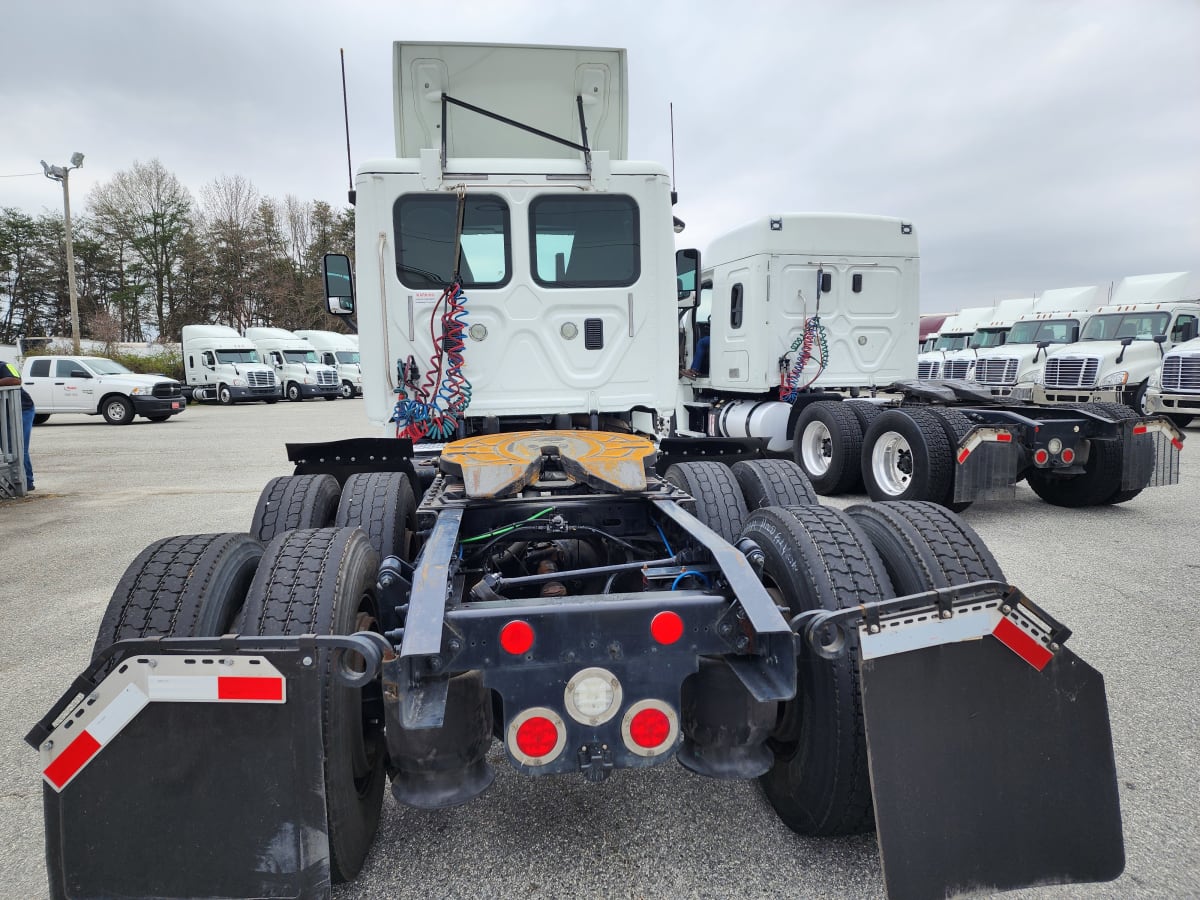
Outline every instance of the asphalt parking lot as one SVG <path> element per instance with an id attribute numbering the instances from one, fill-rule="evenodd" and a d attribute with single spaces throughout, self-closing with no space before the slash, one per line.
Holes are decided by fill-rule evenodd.
<path id="1" fill-rule="evenodd" d="M 112 427 L 97 418 L 60 415 L 35 429 L 32 446 L 38 491 L 26 500 L 0 502 L 0 627 L 6 638 L 0 664 L 6 677 L 0 767 L 0 887 L 0 897 L 27 898 L 46 896 L 38 759 L 21 738 L 86 664 L 105 605 L 124 568 L 145 545 L 167 535 L 248 529 L 259 492 L 269 478 L 289 471 L 283 444 L 372 434 L 360 400 L 228 407 L 193 406 L 167 423 Z M 516 776 L 493 747 L 497 781 L 483 797 L 462 808 L 425 813 L 397 806 L 388 795 L 380 835 L 357 883 L 335 888 L 334 897 L 878 897 L 883 888 L 874 838 L 812 840 L 796 836 L 780 824 L 754 784 L 710 781 L 673 765 L 619 773 L 596 787 L 578 777 L 531 779 Z M 1047 507 L 1022 485 L 1012 502 L 974 506 L 963 515 L 986 539 L 1009 579 L 1074 630 L 1071 648 L 1106 674 L 1125 827 L 1127 872 L 1112 884 L 1039 888 L 1008 896 L 1046 898 L 1200 897 L 1200 820 L 1196 781 L 1200 768 L 1200 602 L 1200 456 L 1200 429 L 1190 428 L 1179 486 L 1150 490 L 1122 506 L 1074 511 Z M 839 498 L 839 507 L 864 498 Z"/>

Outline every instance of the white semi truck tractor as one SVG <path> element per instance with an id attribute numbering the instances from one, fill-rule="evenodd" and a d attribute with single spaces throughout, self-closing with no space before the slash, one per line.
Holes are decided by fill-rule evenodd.
<path id="1" fill-rule="evenodd" d="M 336 368 L 324 363 L 315 347 L 305 339 L 285 329 L 270 327 L 251 327 L 246 329 L 245 337 L 253 342 L 264 362 L 273 368 L 283 396 L 292 402 L 315 397 L 336 401 L 341 395 L 340 384 Z"/>
<path id="2" fill-rule="evenodd" d="M 921 353 L 918 357 L 918 378 L 927 379 L 965 378 L 973 358 L 962 353 L 969 348 L 971 339 L 980 326 L 994 317 L 994 305 L 964 308 L 944 322 L 932 350 Z"/>
<path id="3" fill-rule="evenodd" d="M 1146 397 L 1152 375 L 1159 371 L 1167 351 L 1200 335 L 1200 274 L 1184 272 L 1128 277 L 1117 284 L 1108 303 L 1098 308 L 1081 331 L 1079 342 L 1052 350 L 1046 357 L 1044 369 L 1036 375 L 1028 393 L 1037 404 L 1070 404 L 1100 402 L 1123 404 L 1140 413 L 1149 412 Z"/>
<path id="4" fill-rule="evenodd" d="M 190 392 L 191 399 L 228 405 L 246 401 L 276 402 L 280 397 L 280 388 L 273 369 L 264 363 L 255 344 L 231 327 L 219 325 L 185 325 L 182 330 L 182 351 L 186 383 L 185 392 Z"/>
<path id="5" fill-rule="evenodd" d="M 1181 428 L 1189 425 L 1200 412 L 1200 337 L 1177 345 L 1165 354 L 1159 370 L 1151 375 L 1145 401 L 1149 412 L 1166 415 Z"/>
<path id="6" fill-rule="evenodd" d="M 337 370 L 341 395 L 345 400 L 363 396 L 363 376 L 357 337 L 327 330 L 295 330 L 296 335 L 307 340 L 318 352 L 321 362 Z"/>
<path id="7" fill-rule="evenodd" d="M 679 301 L 703 269 L 695 251 L 675 255 L 671 181 L 663 165 L 626 158 L 626 53 L 611 48 L 396 43 L 396 157 L 361 163 L 356 180 L 356 269 L 340 254 L 324 260 L 329 309 L 359 324 L 368 416 L 387 436 L 288 445 L 296 471 L 267 482 L 248 532 L 164 537 L 135 558 L 113 592 L 88 667 L 25 738 L 41 754 L 50 896 L 329 897 L 332 881 L 354 880 L 376 839 L 388 784 L 397 803 L 429 811 L 469 803 L 491 787 L 499 760 L 524 777 L 638 783 L 638 770 L 677 762 L 699 777 L 757 781 L 783 824 L 810 839 L 875 831 L 891 896 L 918 897 L 1117 877 L 1125 866 L 1119 800 L 1103 678 L 1064 644 L 1071 631 L 1012 585 L 977 534 L 951 511 L 926 503 L 862 504 L 845 511 L 813 503 L 800 470 L 789 460 L 690 459 L 659 471 L 664 455 L 720 449 L 720 438 L 670 436 L 679 405 Z M 915 347 L 917 311 L 875 305 L 887 293 L 916 291 L 912 233 L 901 220 L 843 221 L 877 235 L 874 263 L 831 252 L 803 219 L 785 219 L 769 252 L 715 263 L 711 380 L 739 401 L 742 387 L 778 397 L 778 372 L 799 395 L 827 375 L 830 386 L 869 386 Z M 762 335 L 772 303 L 802 343 Z M 377 856 L 412 865 L 398 847 Z"/>

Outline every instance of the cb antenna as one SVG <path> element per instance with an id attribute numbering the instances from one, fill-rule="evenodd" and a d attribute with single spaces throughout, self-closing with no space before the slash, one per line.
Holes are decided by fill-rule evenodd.
<path id="1" fill-rule="evenodd" d="M 675 174 L 675 140 L 673 110 L 673 102 L 669 102 L 670 131 L 671 149 L 671 179 L 672 193 L 675 194 L 675 187 L 676 183 Z"/>
<path id="2" fill-rule="evenodd" d="M 351 160 L 350 137 L 348 118 L 348 108 L 344 54 L 344 48 L 339 48 L 341 63 L 341 72 L 343 95 L 343 104 L 345 124 L 348 176 L 348 197 L 350 205 L 356 205 L 356 193 L 354 186 Z"/>

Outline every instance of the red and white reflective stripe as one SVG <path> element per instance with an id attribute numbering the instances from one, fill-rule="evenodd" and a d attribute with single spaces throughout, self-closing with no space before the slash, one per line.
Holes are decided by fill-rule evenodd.
<path id="1" fill-rule="evenodd" d="M 990 634 L 1040 672 L 1054 656 L 1048 646 L 1030 631 L 1000 611 L 1001 600 L 997 599 L 977 609 L 958 611 L 949 619 L 941 619 L 938 609 L 932 608 L 920 613 L 909 613 L 881 620 L 881 629 L 876 633 L 871 633 L 865 624 L 859 627 L 860 651 L 862 658 L 866 660 L 947 644 L 980 639 Z"/>
<path id="2" fill-rule="evenodd" d="M 41 748 L 43 778 L 53 789 L 60 791 L 151 702 L 197 702 L 282 703 L 286 701 L 286 682 L 280 672 L 263 657 L 171 656 L 138 656 L 127 659 L 103 681 L 89 697 L 81 699 L 64 717 Z"/>
<path id="3" fill-rule="evenodd" d="M 1177 451 L 1183 449 L 1183 434 L 1173 423 L 1164 418 L 1155 418 L 1134 425 L 1132 429 L 1132 435 L 1143 435 L 1157 432 L 1166 435 Z"/>
<path id="4" fill-rule="evenodd" d="M 1002 428 L 978 427 L 969 434 L 963 443 L 957 455 L 957 462 L 961 465 L 979 445 L 985 442 L 1012 443 L 1014 438 L 1011 432 Z"/>

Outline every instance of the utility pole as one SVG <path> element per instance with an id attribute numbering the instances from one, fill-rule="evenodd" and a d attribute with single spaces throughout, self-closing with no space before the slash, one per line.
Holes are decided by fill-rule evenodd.
<path id="1" fill-rule="evenodd" d="M 80 354 L 80 333 L 77 290 L 76 285 L 69 197 L 69 170 L 81 167 L 84 157 L 82 153 L 76 152 L 71 156 L 71 165 L 66 167 L 48 165 L 44 160 L 40 160 L 47 178 L 61 182 L 63 188 L 65 237 L 70 305 L 73 353 Z"/>

